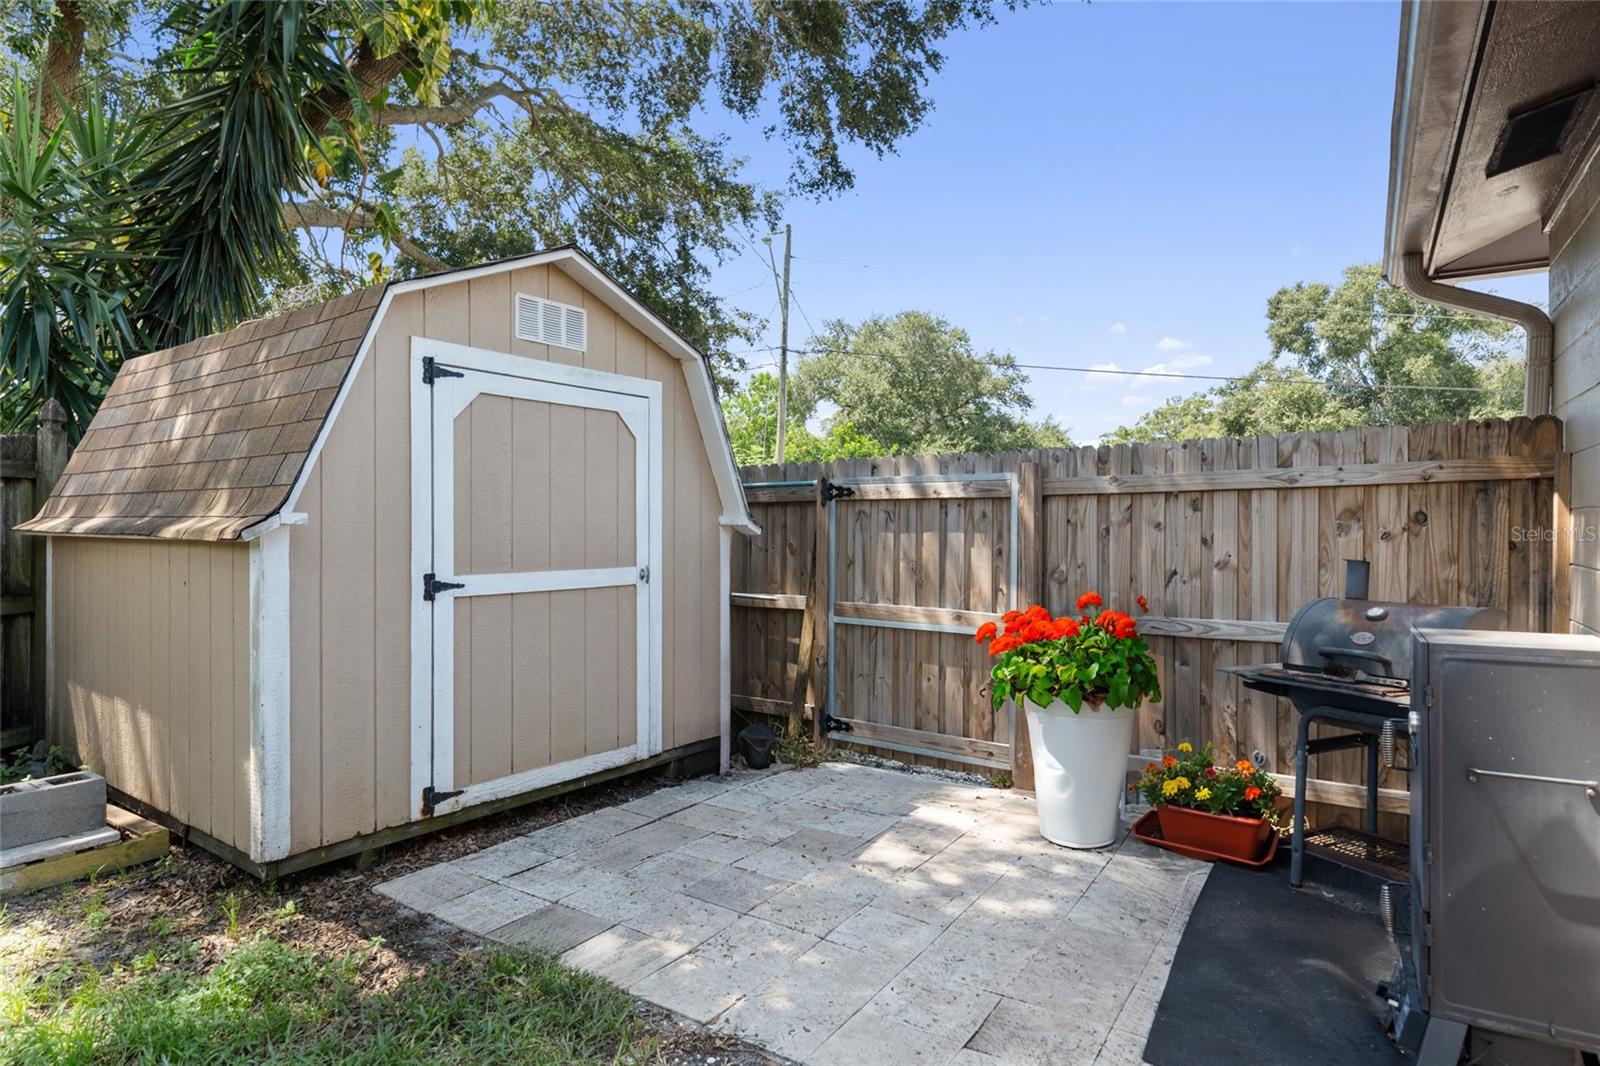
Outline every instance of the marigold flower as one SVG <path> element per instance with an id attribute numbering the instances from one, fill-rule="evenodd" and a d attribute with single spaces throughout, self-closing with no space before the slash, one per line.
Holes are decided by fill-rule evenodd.
<path id="1" fill-rule="evenodd" d="M 1206 787 L 1202 787 L 1196 791 L 1195 795 L 1197 800 L 1205 800 L 1210 798 L 1212 794 L 1210 789 Z"/>
<path id="2" fill-rule="evenodd" d="M 1194 751 L 1192 743 L 1186 741 L 1178 743 L 1177 750 L 1181 752 L 1190 752 Z"/>
<path id="3" fill-rule="evenodd" d="M 997 634 L 998 628 L 995 622 L 992 621 L 983 623 L 976 631 L 974 641 L 981 642 L 994 638 Z"/>
<path id="4" fill-rule="evenodd" d="M 1098 607 L 1103 606 L 1103 601 L 1098 593 L 1091 591 L 1080 595 L 1076 602 L 1077 607 L 1081 610 L 1085 610 L 1092 607 Z"/>
<path id="5" fill-rule="evenodd" d="M 1252 785 L 1247 787 L 1244 793 L 1244 797 L 1246 801 L 1253 801 L 1259 798 L 1263 790 L 1256 786 Z"/>
<path id="6" fill-rule="evenodd" d="M 1163 758 L 1162 762 L 1165 767 L 1170 768 L 1176 765 L 1177 761 L 1176 757 L 1170 754 L 1166 754 Z"/>
<path id="7" fill-rule="evenodd" d="M 1180 776 L 1174 779 L 1180 789 L 1187 789 L 1191 787 L 1191 783 L 1187 777 Z"/>
<path id="8" fill-rule="evenodd" d="M 1178 783 L 1178 779 L 1172 779 L 1164 782 L 1161 787 L 1162 794 L 1167 797 L 1171 797 L 1179 791 L 1180 787 Z"/>
<path id="9" fill-rule="evenodd" d="M 1249 759 L 1239 759 L 1235 764 L 1235 769 L 1242 774 L 1253 774 L 1255 770 L 1254 764 Z"/>
<path id="10" fill-rule="evenodd" d="M 1146 774 L 1150 774 L 1158 772 L 1160 768 L 1157 763 L 1151 762 L 1146 765 L 1145 770 Z"/>

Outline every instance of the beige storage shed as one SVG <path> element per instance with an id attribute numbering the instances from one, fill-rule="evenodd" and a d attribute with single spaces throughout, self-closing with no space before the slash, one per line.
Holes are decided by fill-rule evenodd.
<path id="1" fill-rule="evenodd" d="M 49 537 L 49 676 L 51 740 L 75 751 L 128 803 L 177 825 L 194 840 L 265 876 L 289 871 L 582 781 L 676 758 L 728 757 L 730 536 L 753 529 L 704 356 L 576 249 L 565 248 L 389 284 L 127 361 L 40 515 L 19 528 Z"/>

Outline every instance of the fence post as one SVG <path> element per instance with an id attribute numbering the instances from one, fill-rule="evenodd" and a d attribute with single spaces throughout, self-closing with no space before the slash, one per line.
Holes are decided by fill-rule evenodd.
<path id="1" fill-rule="evenodd" d="M 1042 500 L 1038 462 L 1024 462 L 1019 465 L 1017 485 L 1017 578 L 1016 601 L 1019 607 L 1043 602 L 1043 542 L 1040 518 Z M 1030 740 L 1023 703 L 1015 698 L 1014 705 L 1011 752 L 1013 789 L 1032 792 L 1035 786 Z"/>
<path id="2" fill-rule="evenodd" d="M 831 713 L 827 680 L 829 675 L 828 644 L 829 617 L 833 608 L 830 598 L 833 549 L 829 536 L 830 504 L 826 497 L 827 479 L 819 473 L 817 480 L 817 504 L 814 515 L 812 583 L 807 602 L 810 633 L 802 636 L 803 642 L 809 637 L 809 656 L 804 642 L 800 653 L 808 658 L 808 673 L 813 700 L 813 742 L 820 747 L 827 733 L 827 717 Z M 804 690 L 796 692 L 796 704 L 803 710 Z"/>
<path id="3" fill-rule="evenodd" d="M 51 696 L 46 682 L 49 675 L 47 640 L 48 599 L 51 594 L 46 564 L 47 550 L 44 538 L 33 537 L 33 572 L 34 610 L 32 615 L 30 640 L 31 658 L 29 683 L 32 729 L 35 741 L 46 738 L 48 727 L 48 707 Z M 42 509 L 67 463 L 71 450 L 66 430 L 67 414 L 62 405 L 52 397 L 40 409 L 36 432 L 35 475 L 35 513 Z"/>

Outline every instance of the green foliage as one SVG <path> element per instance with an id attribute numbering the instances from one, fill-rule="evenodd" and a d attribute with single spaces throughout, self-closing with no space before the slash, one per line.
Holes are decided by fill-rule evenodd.
<path id="1" fill-rule="evenodd" d="M 837 409 L 825 422 L 830 426 L 841 421 L 885 448 L 883 454 L 914 454 L 1009 451 L 1068 445 L 1067 432 L 1051 419 L 1031 423 L 1023 416 L 1033 407 L 1026 376 L 1012 355 L 976 351 L 967 332 L 928 312 L 908 311 L 889 317 L 875 316 L 855 325 L 832 321 L 810 344 L 812 354 L 803 359 L 792 379 L 791 413 L 805 422 L 825 404 Z"/>
<path id="2" fill-rule="evenodd" d="M 37 83 L 32 95 L 74 114 L 87 83 L 104 91 L 109 137 L 117 167 L 105 166 L 98 152 L 49 139 L 55 122 L 29 123 L 29 92 L 14 92 L 0 119 L 10 140 L 6 220 L 28 174 L 49 179 L 27 219 L 0 235 L 0 289 L 12 330 L 0 359 L 0 416 L 20 427 L 50 394 L 67 404 L 77 434 L 124 356 L 223 329 L 271 304 L 279 308 L 335 295 L 393 272 L 406 275 L 577 241 L 685 336 L 730 366 L 729 340 L 752 335 L 753 321 L 724 307 L 706 288 L 713 266 L 777 216 L 778 195 L 751 183 L 707 112 L 730 113 L 789 145 L 792 192 L 820 198 L 849 188 L 855 177 L 844 156 L 852 144 L 881 155 L 920 124 L 930 107 L 926 85 L 944 61 L 936 45 L 958 28 L 990 20 L 991 0 L 869 4 L 548 3 L 537 0 L 180 0 L 170 3 L 65 5 L 44 0 L 1 0 L 0 69 Z"/>
<path id="3" fill-rule="evenodd" d="M 77 768 L 76 763 L 59 746 L 51 746 L 40 754 L 36 754 L 35 749 L 25 747 L 17 749 L 9 761 L 0 761 L 0 785 L 68 772 Z"/>
<path id="4" fill-rule="evenodd" d="M 1276 826 L 1279 822 L 1275 803 L 1282 792 L 1272 775 L 1242 758 L 1229 767 L 1216 767 L 1214 747 L 1208 743 L 1196 751 L 1189 742 L 1182 742 L 1176 752 L 1163 757 L 1162 761 L 1148 764 L 1143 775 L 1134 787 L 1150 805 L 1167 804 L 1240 817 L 1260 816 Z"/>
<path id="5" fill-rule="evenodd" d="M 778 384 L 775 374 L 758 372 L 741 388 L 726 396 L 722 406 L 734 452 L 740 465 L 759 465 L 775 462 Z M 786 462 L 826 462 L 840 459 L 889 455 L 887 446 L 866 436 L 847 420 L 832 419 L 824 436 L 813 435 L 802 421 L 791 419 L 786 436 Z"/>
<path id="6" fill-rule="evenodd" d="M 1384 283 L 1377 264 L 1348 267 L 1339 286 L 1304 282 L 1280 290 L 1267 301 L 1267 333 L 1274 355 L 1241 378 L 1207 391 L 1171 400 L 1105 437 L 1108 443 L 1243 436 L 1515 416 L 1522 411 L 1524 369 L 1512 324 L 1438 307 Z"/>
<path id="7" fill-rule="evenodd" d="M 631 999 L 605 981 L 565 968 L 549 957 L 495 951 L 464 955 L 381 994 L 363 994 L 359 977 L 366 955 L 328 956 L 259 937 L 234 946 L 205 974 L 166 965 L 160 955 L 129 967 L 75 974 L 72 982 L 35 978 L 0 992 L 0 1061 L 41 1063 L 144 1062 L 171 1064 L 268 1061 L 287 1064 L 356 1064 L 453 1062 L 556 1064 L 644 1061 L 652 1050 Z"/>
<path id="8" fill-rule="evenodd" d="M 98 97 L 92 96 L 53 132 L 42 129 L 39 102 L 30 100 L 20 80 L 12 82 L 7 128 L 0 130 L 0 332 L 0 431 L 15 432 L 29 424 L 47 398 L 54 396 L 64 405 L 74 428 L 87 424 L 106 385 L 124 358 L 141 350 L 143 337 L 133 320 L 132 301 L 137 280 L 126 238 L 123 203 L 129 194 L 129 175 L 143 156 L 143 138 L 107 114 Z"/>

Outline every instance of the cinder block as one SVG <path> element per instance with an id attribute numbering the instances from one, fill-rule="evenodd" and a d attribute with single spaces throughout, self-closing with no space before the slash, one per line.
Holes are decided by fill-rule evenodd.
<path id="1" fill-rule="evenodd" d="M 80 771 L 0 786 L 0 849 L 10 849 L 45 840 L 82 834 L 105 826 L 106 784 L 104 777 L 93 773 Z"/>

